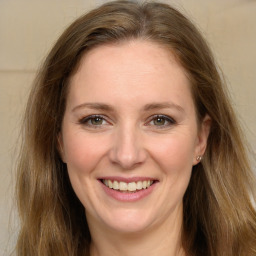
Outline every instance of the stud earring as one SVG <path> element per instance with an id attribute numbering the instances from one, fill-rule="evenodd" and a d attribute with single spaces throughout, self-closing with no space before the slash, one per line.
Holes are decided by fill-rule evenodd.
<path id="1" fill-rule="evenodd" d="M 202 156 L 200 155 L 199 154 L 196 158 L 196 159 L 199 163 L 202 159 Z"/>

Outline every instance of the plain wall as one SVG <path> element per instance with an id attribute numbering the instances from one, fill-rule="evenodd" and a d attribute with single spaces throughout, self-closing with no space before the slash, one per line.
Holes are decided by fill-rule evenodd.
<path id="1" fill-rule="evenodd" d="M 69 0 L 0 0 L 0 7 L 0 255 L 7 255 L 14 244 L 17 232 L 17 216 L 13 202 L 14 171 L 13 170 L 17 153 L 15 149 L 23 110 L 31 84 L 37 69 L 53 43 L 68 24 L 81 14 L 101 3 L 107 1 Z M 256 151 L 256 117 L 255 113 L 256 85 L 256 1 L 250 0 L 196 0 L 170 1 L 166 3 L 172 3 L 193 20 L 204 34 L 213 50 L 218 62 L 225 74 L 233 100 L 233 104 L 238 113 L 254 152 Z"/>

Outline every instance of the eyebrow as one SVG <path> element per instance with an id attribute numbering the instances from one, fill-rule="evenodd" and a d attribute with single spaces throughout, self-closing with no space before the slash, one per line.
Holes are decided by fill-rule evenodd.
<path id="1" fill-rule="evenodd" d="M 166 102 L 162 102 L 164 103 L 151 103 L 144 106 L 144 111 L 156 110 L 169 108 L 173 108 L 179 111 L 180 112 L 185 112 L 185 111 L 181 106 L 174 103 Z"/>
<path id="2" fill-rule="evenodd" d="M 179 111 L 180 112 L 185 112 L 185 111 L 181 106 L 174 103 L 166 102 L 162 102 L 160 103 L 153 103 L 147 104 L 143 107 L 143 111 L 157 110 L 169 108 L 173 108 Z M 86 108 L 99 110 L 106 111 L 110 111 L 114 112 L 114 108 L 111 106 L 107 104 L 101 103 L 83 103 L 73 108 L 72 111 L 73 112 L 80 109 Z"/>
<path id="3" fill-rule="evenodd" d="M 110 105 L 102 103 L 85 103 L 81 104 L 73 108 L 72 111 L 73 112 L 79 109 L 86 108 L 99 110 L 110 111 L 114 111 L 113 107 L 110 106 Z"/>

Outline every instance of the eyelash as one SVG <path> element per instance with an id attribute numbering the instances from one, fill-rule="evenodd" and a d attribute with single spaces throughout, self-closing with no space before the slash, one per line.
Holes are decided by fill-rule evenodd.
<path id="1" fill-rule="evenodd" d="M 151 115 L 149 122 L 147 122 L 146 126 L 150 125 L 151 122 L 153 122 L 158 119 L 162 119 L 165 123 L 162 125 L 158 125 L 160 126 L 153 124 L 152 125 L 156 127 L 158 128 L 156 129 L 161 129 L 170 127 L 171 125 L 175 125 L 176 123 L 176 121 L 172 118 L 168 116 L 164 115 L 153 115 L 152 117 Z M 167 125 L 166 123 L 167 121 Z"/>
<path id="2" fill-rule="evenodd" d="M 103 121 L 103 122 L 107 122 L 105 117 L 101 115 L 89 115 L 91 116 L 84 117 L 79 120 L 79 124 L 80 124 L 90 127 L 96 128 L 100 128 L 100 127 L 105 124 L 101 124 L 97 125 L 96 124 L 92 124 L 92 121 L 98 118 L 99 119 Z"/>
<path id="3" fill-rule="evenodd" d="M 164 115 L 154 115 L 149 118 L 150 119 L 146 122 L 145 126 L 153 126 L 158 128 L 156 129 L 162 129 L 170 127 L 171 125 L 175 125 L 176 123 L 176 121 L 172 118 L 168 116 Z M 92 121 L 98 118 L 99 119 L 103 121 L 101 122 L 105 122 L 109 123 L 104 116 L 100 115 L 89 115 L 91 116 L 84 117 L 79 120 L 79 124 L 84 125 L 88 127 L 97 128 L 95 129 L 100 128 L 105 125 L 101 123 L 97 125 L 98 124 L 93 124 Z M 165 122 L 164 123 L 163 125 L 150 124 L 153 122 L 158 119 L 160 119 Z"/>

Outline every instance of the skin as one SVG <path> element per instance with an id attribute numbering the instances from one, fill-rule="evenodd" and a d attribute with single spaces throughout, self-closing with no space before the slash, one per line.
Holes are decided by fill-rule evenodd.
<path id="1" fill-rule="evenodd" d="M 189 82 L 183 69 L 172 54 L 162 47 L 155 43 L 139 40 L 134 40 L 123 43 L 100 46 L 88 52 L 81 61 L 79 69 L 72 77 L 61 132 L 59 136 L 60 148 L 63 161 L 67 163 L 69 176 L 74 190 L 80 200 L 84 206 L 92 238 L 91 255 L 156 255 L 184 255 L 181 245 L 182 217 L 182 200 L 190 179 L 193 165 L 198 164 L 197 155 L 203 155 L 205 150 L 211 121 L 207 115 L 202 123 L 198 124 Z M 147 177 L 156 181 L 150 194 L 137 201 L 131 202 L 117 200 L 106 193 L 99 179 L 106 176 L 115 176 L 128 178 L 139 177 Z M 99 115 L 100 119 L 89 117 L 92 115 Z M 164 115 L 158 119 L 155 115 Z"/>

